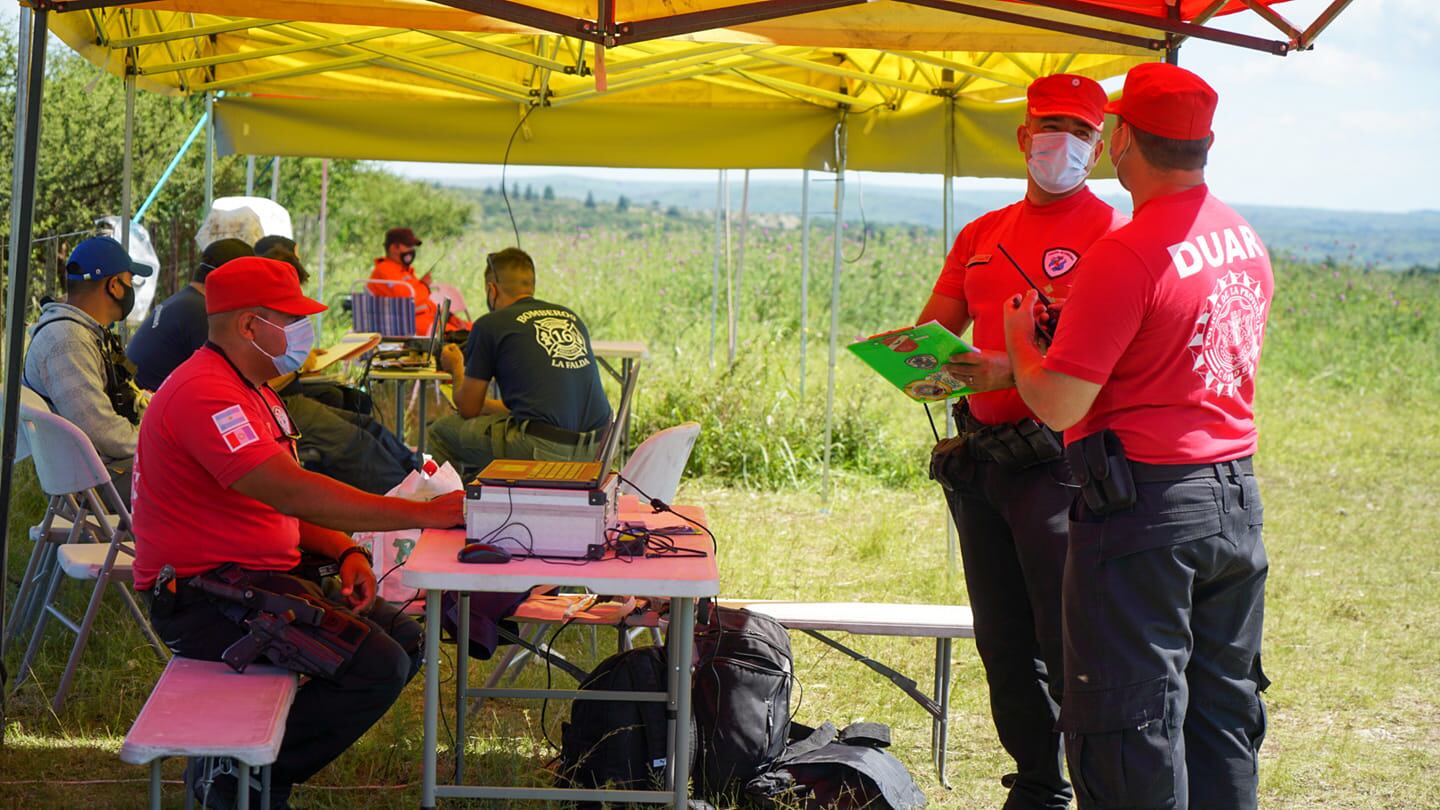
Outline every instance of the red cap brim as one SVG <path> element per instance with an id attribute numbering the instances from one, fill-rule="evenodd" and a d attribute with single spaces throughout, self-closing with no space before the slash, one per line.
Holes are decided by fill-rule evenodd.
<path id="1" fill-rule="evenodd" d="M 298 296 L 277 301 L 266 302 L 258 305 L 286 314 L 298 316 L 306 316 L 319 313 L 328 310 L 327 306 L 319 302 L 304 296 Z"/>
<path id="2" fill-rule="evenodd" d="M 1098 121 L 1091 118 L 1087 115 L 1073 108 L 1053 108 L 1033 107 L 1028 110 L 1033 118 L 1056 117 L 1065 117 L 1081 121 L 1097 129 L 1103 128 L 1103 117 Z"/>

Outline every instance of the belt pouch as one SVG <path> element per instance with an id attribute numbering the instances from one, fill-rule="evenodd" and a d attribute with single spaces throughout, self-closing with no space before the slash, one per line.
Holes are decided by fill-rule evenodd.
<path id="1" fill-rule="evenodd" d="M 1135 504 L 1136 492 L 1130 465 L 1119 437 L 1112 431 L 1107 429 L 1091 435 L 1068 446 L 1065 451 L 1072 473 L 1075 477 L 1087 506 L 1094 514 L 1103 516 L 1129 508 Z"/>
<path id="2" fill-rule="evenodd" d="M 944 439 L 937 443 L 932 451 L 930 466 L 930 477 L 938 483 L 948 492 L 953 492 L 960 483 L 968 482 L 973 476 L 973 463 L 965 436 Z"/>

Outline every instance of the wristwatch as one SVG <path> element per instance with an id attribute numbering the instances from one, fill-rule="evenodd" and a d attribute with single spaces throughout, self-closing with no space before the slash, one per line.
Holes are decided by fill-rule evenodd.
<path id="1" fill-rule="evenodd" d="M 363 555 L 369 563 L 373 566 L 373 557 L 370 550 L 360 545 L 352 545 L 343 551 L 336 557 L 336 564 L 342 566 L 347 558 L 351 555 L 357 553 Z"/>

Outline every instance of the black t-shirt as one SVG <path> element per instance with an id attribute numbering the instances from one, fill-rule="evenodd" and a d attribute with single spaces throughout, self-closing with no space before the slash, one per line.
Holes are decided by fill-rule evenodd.
<path id="1" fill-rule="evenodd" d="M 488 314 L 474 322 L 465 351 L 467 377 L 482 380 L 494 379 L 500 388 L 502 400 L 515 418 L 539 420 L 570 431 L 583 432 L 602 429 L 610 419 L 611 409 L 604 393 L 586 326 L 570 309 L 530 297 Z"/>
<path id="2" fill-rule="evenodd" d="M 126 354 L 137 368 L 136 381 L 140 387 L 155 391 L 172 372 L 206 342 L 208 334 L 208 320 L 204 295 L 188 284 L 157 307 L 137 330 L 126 348 Z"/>

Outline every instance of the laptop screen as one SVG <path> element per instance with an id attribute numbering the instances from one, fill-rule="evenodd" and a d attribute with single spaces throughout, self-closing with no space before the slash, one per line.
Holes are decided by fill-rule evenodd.
<path id="1" fill-rule="evenodd" d="M 449 322 L 450 302 L 447 298 L 442 300 L 437 316 L 432 327 L 428 349 L 429 359 L 437 364 L 444 342 L 445 325 Z"/>

